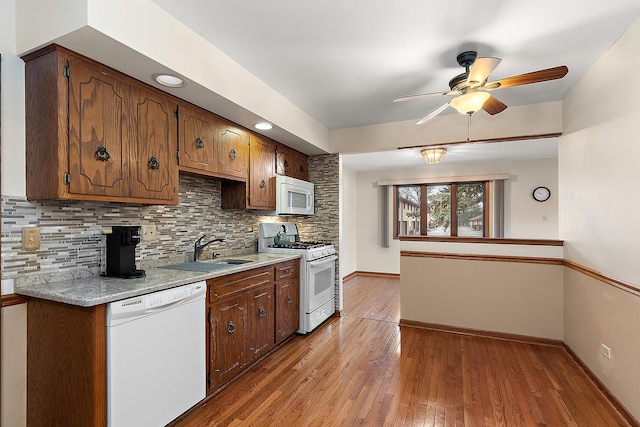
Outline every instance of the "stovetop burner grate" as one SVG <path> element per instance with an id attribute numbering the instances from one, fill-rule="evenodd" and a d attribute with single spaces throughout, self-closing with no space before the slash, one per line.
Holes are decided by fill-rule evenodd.
<path id="1" fill-rule="evenodd" d="M 279 244 L 269 245 L 268 248 L 291 249 L 311 249 L 323 247 L 332 245 L 330 243 L 322 242 L 305 242 L 301 241 L 299 242 L 293 242 L 285 244 Z"/>

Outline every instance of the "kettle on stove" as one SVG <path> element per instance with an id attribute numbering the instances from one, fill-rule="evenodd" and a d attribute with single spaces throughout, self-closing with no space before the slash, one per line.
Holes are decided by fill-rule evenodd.
<path id="1" fill-rule="evenodd" d="M 277 245 L 285 245 L 290 243 L 290 241 L 289 237 L 286 232 L 286 226 L 282 224 L 281 228 L 282 228 L 274 237 L 274 244 Z"/>

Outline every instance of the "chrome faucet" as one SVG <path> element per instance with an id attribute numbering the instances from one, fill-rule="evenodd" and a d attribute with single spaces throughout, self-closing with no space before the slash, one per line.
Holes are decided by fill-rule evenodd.
<path id="1" fill-rule="evenodd" d="M 194 245 L 194 257 L 193 262 L 197 261 L 201 253 L 204 249 L 207 246 L 212 243 L 217 242 L 224 242 L 227 240 L 224 238 L 216 238 L 209 241 L 203 244 L 201 243 L 202 241 L 206 236 L 207 235 L 204 235 L 199 238 L 196 241 Z"/>

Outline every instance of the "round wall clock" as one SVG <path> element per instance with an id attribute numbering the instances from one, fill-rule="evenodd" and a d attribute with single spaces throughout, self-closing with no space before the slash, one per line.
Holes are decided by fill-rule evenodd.
<path id="1" fill-rule="evenodd" d="M 551 192 L 548 187 L 540 186 L 533 190 L 533 197 L 536 201 L 541 202 L 543 202 L 549 199 L 551 195 Z"/>

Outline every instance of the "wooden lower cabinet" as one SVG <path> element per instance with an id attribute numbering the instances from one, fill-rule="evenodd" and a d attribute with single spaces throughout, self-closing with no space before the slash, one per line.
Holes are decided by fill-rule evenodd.
<path id="1" fill-rule="evenodd" d="M 247 365 L 267 354 L 275 346 L 274 337 L 275 307 L 274 288 L 272 284 L 267 286 L 259 288 L 249 293 L 248 297 L 247 324 L 249 333 L 247 335 Z"/>
<path id="2" fill-rule="evenodd" d="M 212 279 L 207 280 L 209 300 L 208 394 L 212 393 L 231 380 L 252 364 L 267 354 L 294 334 L 298 328 L 299 286 L 299 259 Z"/>
<path id="3" fill-rule="evenodd" d="M 276 283 L 276 299 L 277 303 L 276 312 L 276 345 L 282 342 L 294 334 L 298 330 L 299 326 L 299 276 L 281 280 Z"/>
<path id="4" fill-rule="evenodd" d="M 244 294 L 212 305 L 210 309 L 210 361 L 209 388 L 217 389 L 241 372 L 246 363 L 245 350 L 245 342 L 247 299 Z"/>
<path id="5" fill-rule="evenodd" d="M 98 427 L 107 425 L 106 412 L 106 305 L 101 305 L 87 308 L 33 298 L 29 298 L 27 305 L 27 426 L 39 426 Z"/>

